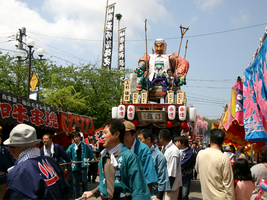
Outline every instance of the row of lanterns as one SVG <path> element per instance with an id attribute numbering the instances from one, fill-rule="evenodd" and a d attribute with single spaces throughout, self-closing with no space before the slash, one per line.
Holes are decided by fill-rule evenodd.
<path id="1" fill-rule="evenodd" d="M 125 105 L 120 105 L 117 107 L 113 107 L 112 110 L 112 118 L 124 119 L 125 117 L 126 109 Z M 178 110 L 179 118 L 180 121 L 185 121 L 186 119 L 187 114 L 186 110 L 186 106 L 179 106 Z M 133 105 L 129 105 L 127 108 L 127 116 L 128 120 L 132 121 L 134 119 L 135 115 L 135 108 Z M 170 105 L 169 107 L 168 105 L 168 116 L 169 120 L 174 120 L 176 115 L 176 108 L 174 105 Z M 196 108 L 194 107 L 189 107 L 189 121 L 196 121 Z"/>

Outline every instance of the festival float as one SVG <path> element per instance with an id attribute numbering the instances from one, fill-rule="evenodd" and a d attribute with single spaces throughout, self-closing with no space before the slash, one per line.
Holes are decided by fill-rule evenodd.
<path id="1" fill-rule="evenodd" d="M 225 139 L 225 144 L 231 144 L 237 147 L 241 145 L 244 146 L 249 156 L 251 156 L 252 162 L 254 158 L 252 155 L 257 155 L 260 153 L 261 149 L 267 142 L 267 105 L 266 96 L 267 92 L 266 88 L 267 82 L 267 70 L 266 65 L 267 45 L 266 34 L 267 26 L 265 32 L 265 33 L 262 39 L 260 39 L 260 44 L 253 57 L 253 60 L 245 70 L 243 79 L 240 77 L 237 78 L 237 82 L 232 86 L 231 99 L 228 105 L 226 105 L 223 115 L 222 114 L 220 125 L 214 126 L 224 130 L 226 134 Z"/>
<path id="2" fill-rule="evenodd" d="M 152 54 L 147 54 L 147 50 L 143 57 L 138 60 L 138 67 L 134 72 L 130 74 L 130 78 L 124 79 L 124 92 L 119 105 L 112 108 L 112 118 L 117 118 L 123 120 L 131 121 L 137 128 L 137 130 L 143 128 L 152 128 L 154 134 L 157 134 L 160 129 L 165 128 L 171 129 L 173 135 L 180 135 L 181 131 L 189 132 L 189 121 L 192 125 L 196 120 L 196 111 L 195 107 L 188 107 L 187 105 L 186 92 L 181 90 L 181 87 L 186 84 L 186 78 L 189 68 L 189 62 L 185 59 L 186 49 L 184 58 L 179 56 L 183 37 L 186 32 L 189 28 L 180 27 L 181 33 L 181 39 L 178 54 L 166 54 L 167 44 L 164 39 L 156 39 L 154 43 L 154 49 Z"/>

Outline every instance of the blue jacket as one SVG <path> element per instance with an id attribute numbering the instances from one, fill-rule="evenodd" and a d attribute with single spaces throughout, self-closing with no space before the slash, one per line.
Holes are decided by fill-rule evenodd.
<path id="1" fill-rule="evenodd" d="M 3 172 L 7 173 L 7 169 L 13 166 L 14 166 L 16 160 L 12 155 L 9 150 L 6 146 L 1 146 L 0 144 L 0 171 Z M 0 176 L 0 184 L 2 184 L 6 183 L 6 175 L 4 174 Z"/>
<path id="2" fill-rule="evenodd" d="M 71 160 L 69 156 L 66 152 L 63 147 L 57 144 L 54 144 L 53 142 L 54 148 L 55 153 L 52 155 L 50 156 L 52 157 L 59 163 L 61 163 L 61 159 L 60 158 L 64 159 L 66 162 L 70 162 Z M 43 155 L 44 157 L 44 149 L 45 147 L 43 146 L 40 151 L 42 157 Z"/>
<path id="3" fill-rule="evenodd" d="M 188 148 L 184 153 L 184 155 L 181 161 L 182 178 L 183 184 L 191 179 L 192 179 L 193 174 L 193 170 L 196 160 L 196 156 L 192 149 L 193 148 L 188 147 Z"/>
<path id="4" fill-rule="evenodd" d="M 127 195 L 125 196 L 131 195 L 133 200 L 151 200 L 150 194 L 148 188 L 146 184 L 144 175 L 140 161 L 136 155 L 124 145 L 123 146 L 119 153 L 117 161 L 119 165 L 115 169 L 114 188 L 121 191 L 120 195 Z M 99 191 L 107 198 L 107 187 L 105 179 L 103 160 L 102 156 L 98 165 L 99 169 L 99 173 L 100 183 L 98 187 Z M 120 197 L 114 197 L 115 199 Z"/>
<path id="5" fill-rule="evenodd" d="M 162 87 L 162 91 L 165 92 L 169 90 L 171 90 L 173 78 L 170 82 L 169 78 L 170 77 L 166 78 L 165 82 L 164 82 Z M 177 77 L 174 81 L 173 87 L 173 91 L 175 91 L 176 93 L 178 85 L 179 81 L 179 79 L 177 82 Z"/>
<path id="6" fill-rule="evenodd" d="M 65 199 L 69 199 L 69 195 L 70 187 L 66 181 L 64 177 L 63 172 L 61 168 L 57 162 L 52 158 L 44 156 L 39 156 L 34 158 L 29 159 L 18 164 L 10 171 L 7 177 L 7 189 L 5 194 L 4 199 L 58 199 L 56 200 Z"/>
<path id="7" fill-rule="evenodd" d="M 158 146 L 154 144 L 155 149 L 154 150 L 152 153 L 152 156 L 153 160 L 157 175 L 158 181 L 158 182 L 153 184 L 152 190 L 152 194 L 155 195 L 157 195 L 158 191 L 169 191 L 171 190 L 167 168 L 167 162 L 165 157 L 161 151 L 159 150 Z"/>
<path id="8" fill-rule="evenodd" d="M 136 140 L 134 152 L 137 155 L 141 162 L 145 176 L 147 185 L 148 184 L 153 183 L 158 181 L 157 176 L 157 175 L 152 157 L 151 151 L 149 147 L 145 144 L 141 142 L 136 138 Z"/>
<path id="9" fill-rule="evenodd" d="M 80 143 L 81 147 L 81 161 L 89 161 L 93 159 L 94 157 L 94 155 L 89 147 L 85 142 L 82 142 Z M 74 143 L 68 147 L 67 151 L 66 151 L 68 155 L 69 155 L 73 162 L 74 161 L 78 161 L 77 155 L 77 151 L 74 149 L 75 145 L 75 143 Z M 70 166 L 72 167 L 72 171 L 74 171 L 78 170 L 78 164 L 76 163 L 74 163 Z M 88 168 L 86 167 L 90 164 L 87 162 L 83 162 L 85 163 L 81 163 L 81 168 Z"/>

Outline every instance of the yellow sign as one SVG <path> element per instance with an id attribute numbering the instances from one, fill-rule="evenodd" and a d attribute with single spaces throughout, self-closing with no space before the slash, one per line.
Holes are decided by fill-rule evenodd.
<path id="1" fill-rule="evenodd" d="M 37 77 L 34 73 L 31 79 L 30 84 L 30 85 L 33 91 L 34 91 L 36 86 L 38 82 L 38 81 Z"/>

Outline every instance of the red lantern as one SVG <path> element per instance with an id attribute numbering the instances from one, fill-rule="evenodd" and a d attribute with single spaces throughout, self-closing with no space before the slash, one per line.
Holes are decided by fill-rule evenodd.
<path id="1" fill-rule="evenodd" d="M 187 123 L 185 122 L 183 122 L 180 124 L 181 128 L 186 129 L 187 125 Z"/>
<path id="2" fill-rule="evenodd" d="M 139 124 L 138 120 L 133 120 L 132 122 L 135 126 L 136 128 Z"/>
<path id="3" fill-rule="evenodd" d="M 173 127 L 173 123 L 171 121 L 167 121 L 166 124 L 167 129 L 168 128 L 172 128 Z"/>

